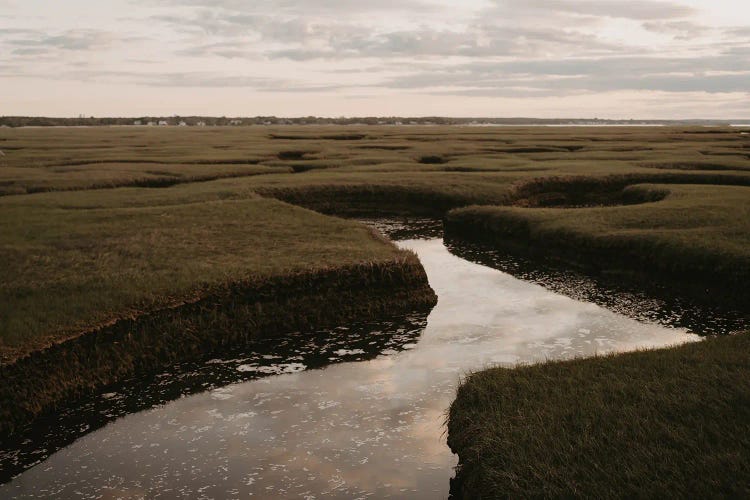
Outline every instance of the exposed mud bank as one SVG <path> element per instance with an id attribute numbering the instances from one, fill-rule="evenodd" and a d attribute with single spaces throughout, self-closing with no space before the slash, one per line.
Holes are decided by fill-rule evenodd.
<path id="1" fill-rule="evenodd" d="M 442 218 L 449 210 L 474 204 L 528 207 L 583 207 L 629 205 L 660 201 L 668 195 L 667 190 L 643 186 L 638 184 L 693 184 L 750 186 L 750 176 L 739 173 L 681 173 L 671 172 L 660 174 L 631 174 L 600 176 L 547 176 L 517 182 L 504 192 L 500 189 L 496 196 L 480 195 L 468 191 L 464 193 L 395 185 L 339 184 L 292 187 L 264 187 L 256 189 L 259 194 L 324 213 L 353 217 L 364 216 L 425 216 Z"/>
<path id="2" fill-rule="evenodd" d="M 192 302 L 119 321 L 43 350 L 0 368 L 0 438 L 13 434 L 30 424 L 36 417 L 52 411 L 60 404 L 127 377 L 151 372 L 174 363 L 199 359 L 225 348 L 236 347 L 254 338 L 328 327 L 347 322 L 418 310 L 430 310 L 438 300 L 428 283 L 426 273 L 415 255 L 406 253 L 397 260 L 295 274 L 259 282 L 236 282 L 206 293 Z"/>
<path id="3" fill-rule="evenodd" d="M 746 285 L 750 279 L 750 264 L 740 257 L 733 259 L 726 255 L 712 254 L 680 245 L 669 245 L 649 238 L 621 236 L 599 237 L 595 234 L 547 228 L 517 209 L 476 206 L 453 210 L 444 219 L 446 237 L 489 245 L 502 251 L 532 259 L 540 259 L 581 270 L 587 274 L 600 275 L 635 285 L 652 286 L 656 283 L 669 286 L 678 294 L 695 300 L 700 303 L 714 304 L 746 310 L 750 309 L 750 294 Z"/>
<path id="4" fill-rule="evenodd" d="M 426 189 L 398 186 L 353 185 L 325 185 L 321 186 L 306 186 L 298 188 L 264 188 L 256 190 L 259 194 L 323 213 L 352 217 L 365 216 L 398 216 L 402 215 L 435 217 L 440 218 L 448 211 L 454 208 L 468 205 L 477 201 L 467 196 L 446 194 Z"/>
<path id="5" fill-rule="evenodd" d="M 599 177 L 579 176 L 562 176 L 542 177 L 518 183 L 514 186 L 503 204 L 524 207 L 574 207 L 627 205 L 661 201 L 669 193 L 665 190 L 648 189 L 636 184 L 693 184 L 750 186 L 750 177 L 741 175 L 721 174 L 694 174 L 666 173 L 664 174 L 628 174 Z"/>
<path id="6" fill-rule="evenodd" d="M 750 186 L 750 178 L 744 175 L 715 173 L 691 174 L 665 173 L 660 175 L 644 174 L 629 174 L 600 177 L 574 176 L 545 177 L 521 182 L 513 186 L 501 206 L 470 206 L 451 210 L 444 217 L 446 237 L 485 244 L 512 254 L 533 259 L 544 259 L 582 270 L 589 274 L 602 275 L 638 286 L 667 285 L 681 295 L 708 304 L 714 304 L 746 310 L 750 308 L 750 294 L 746 285 L 750 277 L 750 262 L 744 257 L 717 250 L 713 252 L 678 243 L 622 233 L 604 236 L 590 231 L 554 227 L 518 208 L 574 208 L 634 205 L 662 201 L 670 194 L 669 185 Z"/>
<path id="7" fill-rule="evenodd" d="M 512 186 L 506 194 L 488 202 L 465 195 L 394 186 L 345 185 L 309 186 L 298 188 L 269 188 L 258 190 L 260 194 L 325 213 L 346 216 L 389 216 L 398 215 L 440 217 L 444 220 L 446 237 L 489 245 L 513 254 L 537 260 L 545 259 L 595 275 L 600 275 L 638 287 L 655 285 L 677 287 L 675 293 L 701 303 L 747 309 L 750 297 L 745 285 L 750 279 L 750 264 L 724 255 L 711 255 L 681 246 L 667 245 L 641 238 L 631 238 L 626 235 L 615 238 L 599 238 L 583 234 L 541 230 L 529 219 L 510 207 L 543 207 L 566 208 L 620 206 L 659 202 L 670 194 L 669 184 L 750 186 L 750 176 L 718 173 L 689 174 L 671 172 L 662 174 L 627 174 L 598 177 L 578 176 L 544 177 L 520 182 Z M 493 204 L 486 207 L 469 206 L 476 202 Z M 658 186 L 641 183 L 663 184 Z"/>

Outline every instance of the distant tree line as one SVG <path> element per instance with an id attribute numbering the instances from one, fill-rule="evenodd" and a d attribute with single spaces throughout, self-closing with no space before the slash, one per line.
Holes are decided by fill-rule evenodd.
<path id="1" fill-rule="evenodd" d="M 332 118 L 309 116 L 305 117 L 283 118 L 272 116 L 240 117 L 178 116 L 160 117 L 154 116 L 132 117 L 81 117 L 73 118 L 18 116 L 1 116 L 0 126 L 15 127 L 34 126 L 38 127 L 53 126 L 123 126 L 127 125 L 158 126 L 240 126 L 263 125 L 446 125 L 584 125 L 621 125 L 628 124 L 663 125 L 678 124 L 723 125 L 731 123 L 750 123 L 745 120 L 608 120 L 595 118 L 591 119 L 580 118 L 576 119 L 492 118 L 412 117 L 346 117 Z"/>

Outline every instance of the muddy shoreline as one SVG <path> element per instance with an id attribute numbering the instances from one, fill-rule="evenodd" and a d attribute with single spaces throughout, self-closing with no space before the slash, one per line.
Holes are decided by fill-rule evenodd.
<path id="1" fill-rule="evenodd" d="M 666 258 L 658 253 L 663 250 L 656 245 L 650 246 L 647 241 L 633 242 L 625 239 L 617 242 L 607 242 L 579 235 L 545 234 L 532 228 L 528 222 L 493 214 L 483 214 L 461 210 L 447 214 L 444 220 L 446 238 L 477 244 L 526 259 L 578 271 L 596 277 L 603 277 L 610 281 L 617 280 L 630 287 L 637 287 L 649 290 L 671 288 L 670 295 L 685 297 L 698 303 L 747 310 L 750 303 L 750 296 L 746 284 L 750 278 L 746 268 L 729 262 L 720 266 L 711 266 L 704 262 L 692 261 L 687 258 Z"/>

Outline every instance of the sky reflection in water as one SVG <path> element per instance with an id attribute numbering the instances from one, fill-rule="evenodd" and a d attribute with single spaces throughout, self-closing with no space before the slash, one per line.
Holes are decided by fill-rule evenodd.
<path id="1" fill-rule="evenodd" d="M 212 498 L 253 497 L 342 498 L 373 497 L 446 498 L 456 459 L 445 444 L 443 421 L 461 375 L 490 365 L 523 363 L 674 344 L 699 339 L 685 330 L 639 322 L 590 303 L 580 302 L 490 268 L 469 262 L 449 253 L 440 239 L 402 241 L 399 245 L 417 252 L 440 299 L 422 334 L 371 360 L 335 364 L 319 370 L 306 370 L 305 360 L 273 359 L 271 364 L 284 374 L 218 388 L 122 418 L 82 438 L 0 488 L 0 497 L 14 496 L 43 497 L 89 497 Z M 252 370 L 258 367 L 245 360 L 222 360 L 223 369 Z M 338 347 L 343 355 L 356 355 L 355 350 Z"/>

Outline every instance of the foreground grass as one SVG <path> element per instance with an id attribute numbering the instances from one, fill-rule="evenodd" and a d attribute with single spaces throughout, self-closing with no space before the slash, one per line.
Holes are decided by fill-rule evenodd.
<path id="1" fill-rule="evenodd" d="M 468 498 L 532 497 L 563 497 L 580 496 L 597 498 L 626 497 L 745 497 L 750 495 L 750 379 L 747 375 L 750 364 L 750 334 L 716 338 L 675 348 L 520 367 L 515 369 L 494 368 L 469 376 L 460 387 L 449 414 L 449 446 L 460 456 L 460 469 L 454 491 Z"/>
<path id="2" fill-rule="evenodd" d="M 246 194 L 242 198 L 222 199 L 217 195 L 201 197 L 185 185 L 169 190 L 126 189 L 72 193 L 52 193 L 0 198 L 0 314 L 0 358 L 5 362 L 87 330 L 121 318 L 135 317 L 145 312 L 178 304 L 219 285 L 364 263 L 387 262 L 398 258 L 403 253 L 359 224 L 322 215 L 272 199 Z"/>

